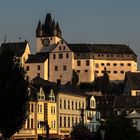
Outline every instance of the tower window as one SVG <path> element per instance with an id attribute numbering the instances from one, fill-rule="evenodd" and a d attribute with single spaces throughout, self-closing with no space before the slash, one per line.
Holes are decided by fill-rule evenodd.
<path id="1" fill-rule="evenodd" d="M 53 59 L 56 59 L 56 55 L 54 53 L 53 55 Z"/>
<path id="2" fill-rule="evenodd" d="M 88 60 L 86 60 L 86 66 L 89 66 L 90 65 L 90 61 Z"/>
<path id="3" fill-rule="evenodd" d="M 63 66 L 63 71 L 66 71 L 67 69 L 67 67 L 65 66 Z"/>
<path id="4" fill-rule="evenodd" d="M 77 60 L 77 66 L 81 66 L 81 61 L 79 60 Z"/>
<path id="5" fill-rule="evenodd" d="M 66 54 L 66 58 L 69 58 L 69 54 L 67 52 Z"/>

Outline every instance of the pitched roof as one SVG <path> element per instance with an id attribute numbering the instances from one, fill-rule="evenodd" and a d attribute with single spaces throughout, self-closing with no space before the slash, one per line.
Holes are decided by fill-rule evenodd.
<path id="1" fill-rule="evenodd" d="M 139 109 L 140 107 L 140 96 L 95 96 L 96 102 L 96 109 L 98 110 L 109 109 L 113 108 L 111 109 Z"/>
<path id="2" fill-rule="evenodd" d="M 26 47 L 26 46 L 28 42 L 26 41 L 24 42 L 19 42 L 7 43 L 3 43 L 2 42 L 1 47 L 8 47 L 6 48 L 11 49 L 11 51 L 16 55 L 14 56 L 20 57 L 24 54 Z"/>
<path id="3" fill-rule="evenodd" d="M 48 53 L 36 53 L 38 54 L 33 55 L 35 54 L 30 54 L 26 62 L 27 63 L 41 63 L 45 62 L 48 58 L 49 57 Z"/>
<path id="4" fill-rule="evenodd" d="M 68 44 L 69 48 L 74 52 L 76 53 L 85 52 L 83 53 L 87 52 L 100 53 L 102 53 L 121 54 L 135 54 L 130 48 L 129 46 L 122 44 Z"/>
<path id="5" fill-rule="evenodd" d="M 68 84 L 66 85 L 59 85 L 60 92 L 66 93 L 67 94 L 71 94 L 77 96 L 75 95 L 87 97 L 87 94 L 81 91 L 79 90 L 81 89 L 78 89 Z"/>
<path id="6" fill-rule="evenodd" d="M 130 89 L 133 90 L 140 90 L 140 72 L 126 72 L 126 76 L 125 79 L 128 83 Z"/>

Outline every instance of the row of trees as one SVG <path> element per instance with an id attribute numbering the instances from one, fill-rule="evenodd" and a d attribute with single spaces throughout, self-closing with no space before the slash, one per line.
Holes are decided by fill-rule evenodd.
<path id="1" fill-rule="evenodd" d="M 122 83 L 114 83 L 110 82 L 109 76 L 107 71 L 105 67 L 104 72 L 102 77 L 95 77 L 95 81 L 91 83 L 80 83 L 79 85 L 79 79 L 78 75 L 75 71 L 74 69 L 73 72 L 73 73 L 71 82 L 72 86 L 76 87 L 84 91 L 101 91 L 101 92 L 104 96 L 105 94 L 108 95 L 121 95 L 123 92 L 124 84 Z"/>

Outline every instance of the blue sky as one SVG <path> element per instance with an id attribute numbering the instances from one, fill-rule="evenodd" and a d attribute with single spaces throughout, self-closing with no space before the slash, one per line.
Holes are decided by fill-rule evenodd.
<path id="1" fill-rule="evenodd" d="M 4 39 L 5 33 L 7 36 L 7 41 L 17 41 L 20 36 L 22 41 L 26 39 L 30 42 L 32 53 L 35 49 L 35 31 L 39 20 L 45 21 L 43 20 L 48 12 L 52 14 L 52 18 L 59 22 L 62 31 L 63 37 L 67 42 L 74 43 L 118 43 L 129 44 L 130 46 L 135 52 L 140 57 L 140 48 L 139 50 L 140 42 L 140 0 L 68 0 L 9 0 L 1 0 L 0 3 L 0 43 L 2 43 Z"/>

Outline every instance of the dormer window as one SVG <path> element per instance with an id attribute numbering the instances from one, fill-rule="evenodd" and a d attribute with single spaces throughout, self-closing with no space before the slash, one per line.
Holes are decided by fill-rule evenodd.
<path id="1" fill-rule="evenodd" d="M 45 96 L 42 88 L 41 88 L 39 93 L 38 91 L 38 99 L 40 100 L 44 100 L 45 98 Z"/>
<path id="2" fill-rule="evenodd" d="M 55 97 L 53 91 L 51 89 L 49 97 L 49 101 L 55 101 Z"/>

